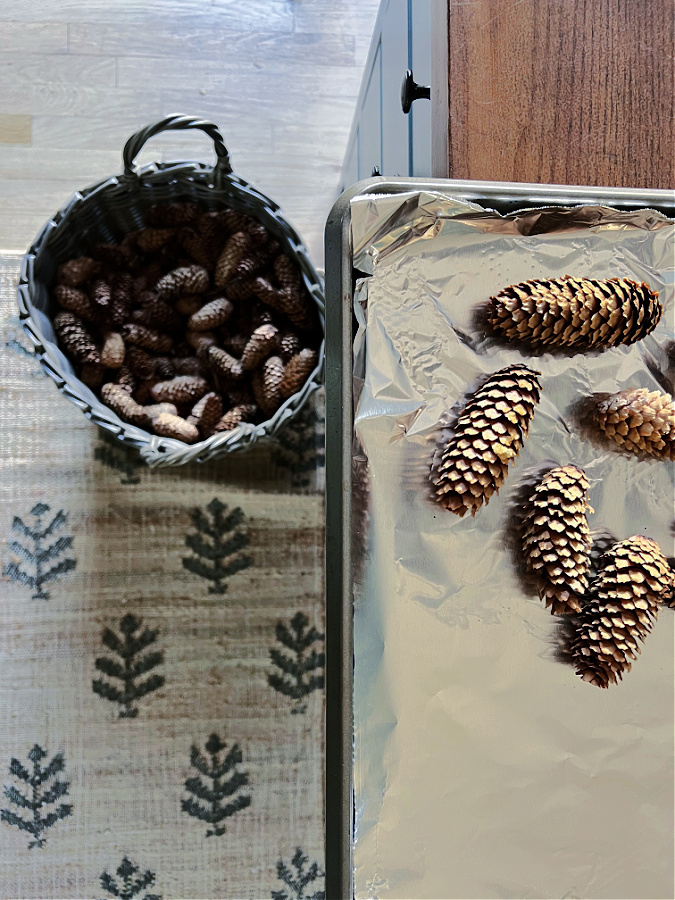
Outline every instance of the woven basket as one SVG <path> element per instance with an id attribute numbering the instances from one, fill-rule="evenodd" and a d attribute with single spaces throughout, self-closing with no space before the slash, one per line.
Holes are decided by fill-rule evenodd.
<path id="1" fill-rule="evenodd" d="M 323 376 L 324 344 L 320 348 L 318 365 L 300 391 L 288 399 L 270 419 L 258 425 L 245 424 L 192 445 L 156 436 L 125 422 L 99 400 L 76 376 L 71 364 L 58 347 L 51 319 L 54 305 L 50 295 L 59 264 L 71 258 L 86 255 L 88 247 L 99 241 L 120 242 L 124 235 L 143 226 L 146 212 L 158 202 L 193 200 L 212 211 L 228 206 L 245 212 L 265 226 L 280 242 L 285 253 L 296 263 L 302 273 L 306 289 L 317 306 L 322 329 L 324 325 L 324 288 L 298 235 L 283 216 L 277 204 L 232 172 L 227 150 L 215 124 L 184 116 L 171 116 L 132 135 L 123 149 L 124 172 L 77 192 L 42 228 L 23 260 L 18 292 L 19 313 L 25 330 L 34 346 L 37 358 L 62 393 L 94 423 L 117 436 L 120 441 L 138 449 L 142 458 L 151 466 L 179 465 L 192 461 L 205 461 L 238 450 L 274 433 L 296 413 L 319 384 Z M 213 139 L 217 160 L 215 166 L 193 161 L 154 163 L 135 170 L 134 159 L 149 138 L 165 130 L 179 130 L 199 128 Z"/>

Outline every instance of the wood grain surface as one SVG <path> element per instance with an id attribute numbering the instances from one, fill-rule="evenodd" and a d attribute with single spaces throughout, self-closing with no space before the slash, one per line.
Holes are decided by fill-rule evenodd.
<path id="1" fill-rule="evenodd" d="M 626 0 L 520 0 L 511 3 L 504 0 L 448 0 L 449 80 L 449 176 L 455 178 L 661 188 L 673 188 L 675 160 L 673 47 L 674 43 L 674 10 L 672 0 L 651 0 L 641 4 Z"/>

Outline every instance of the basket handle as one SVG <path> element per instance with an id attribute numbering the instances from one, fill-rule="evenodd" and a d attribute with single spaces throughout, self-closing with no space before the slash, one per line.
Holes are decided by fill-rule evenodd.
<path id="1" fill-rule="evenodd" d="M 223 177 L 232 173 L 229 155 L 221 135 L 216 125 L 204 120 L 182 115 L 171 115 L 152 125 L 147 126 L 137 132 L 128 139 L 123 150 L 124 176 L 129 179 L 138 180 L 138 175 L 134 168 L 134 160 L 149 138 L 163 131 L 175 130 L 198 129 L 203 131 L 212 139 L 217 159 L 214 169 L 214 182 L 217 187 L 222 187 Z"/>

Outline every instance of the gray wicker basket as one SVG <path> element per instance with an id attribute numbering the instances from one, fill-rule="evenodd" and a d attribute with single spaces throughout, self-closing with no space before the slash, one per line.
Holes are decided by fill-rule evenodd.
<path id="1" fill-rule="evenodd" d="M 101 403 L 91 390 L 78 379 L 71 364 L 58 347 L 51 320 L 52 304 L 50 293 L 59 263 L 82 254 L 97 241 L 116 242 L 128 232 L 142 227 L 147 210 L 158 202 L 192 200 L 213 211 L 226 206 L 239 209 L 258 220 L 279 240 L 285 253 L 295 261 L 302 273 L 307 291 L 317 306 L 322 329 L 324 325 L 324 288 L 298 235 L 283 216 L 277 204 L 232 172 L 227 150 L 215 124 L 184 116 L 171 116 L 132 135 L 123 149 L 124 172 L 77 192 L 42 228 L 23 260 L 18 292 L 19 311 L 23 326 L 35 348 L 37 358 L 62 393 L 94 423 L 115 435 L 120 441 L 138 449 L 142 458 L 151 466 L 179 465 L 192 461 L 204 461 L 238 450 L 278 431 L 307 400 L 323 378 L 324 344 L 320 348 L 318 365 L 300 391 L 288 399 L 270 419 L 258 425 L 245 424 L 192 445 L 154 435 L 121 420 L 113 411 Z M 215 166 L 193 161 L 154 163 L 135 170 L 133 161 L 147 140 L 163 130 L 201 129 L 213 139 L 217 160 Z"/>

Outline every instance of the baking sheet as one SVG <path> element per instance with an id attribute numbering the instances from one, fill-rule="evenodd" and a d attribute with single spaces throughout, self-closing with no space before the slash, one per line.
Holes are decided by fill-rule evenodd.
<path id="1" fill-rule="evenodd" d="M 652 537 L 672 556 L 673 465 L 630 458 L 590 443 L 575 425 L 570 408 L 581 396 L 633 386 L 663 390 L 672 362 L 675 229 L 655 212 L 614 212 L 596 207 L 502 219 L 471 204 L 432 193 L 413 192 L 392 197 L 362 196 L 352 201 L 354 266 L 369 276 L 358 282 L 354 305 L 359 327 L 355 342 L 355 446 L 368 464 L 368 514 L 354 578 L 354 874 L 356 898 L 670 898 L 674 897 L 674 616 L 665 608 L 625 681 L 604 691 L 581 681 L 559 657 L 559 625 L 535 595 L 524 591 L 508 541 L 509 512 L 519 484 L 544 462 L 582 465 L 590 479 L 591 529 L 608 528 L 620 539 L 639 532 Z M 638 344 L 587 355 L 526 357 L 519 349 L 491 344 L 475 329 L 475 307 L 510 283 L 565 274 L 645 280 L 659 293 L 666 310 L 654 333 Z M 439 425 L 482 375 L 524 361 L 542 372 L 542 400 L 535 412 L 529 436 L 502 489 L 475 516 L 461 519 L 429 500 L 426 476 Z M 362 516 L 364 487 L 357 479 L 356 516 Z"/>

